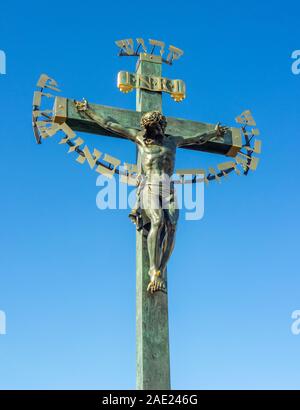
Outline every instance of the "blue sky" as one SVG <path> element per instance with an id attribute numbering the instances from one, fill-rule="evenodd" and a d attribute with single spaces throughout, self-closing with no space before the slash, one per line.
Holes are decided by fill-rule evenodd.
<path id="1" fill-rule="evenodd" d="M 7 315 L 7 334 L 0 336 L 0 389 L 133 389 L 135 385 L 135 233 L 125 210 L 98 210 L 95 203 L 97 193 L 96 174 L 81 166 L 55 140 L 36 146 L 31 127 L 31 107 L 33 90 L 40 73 L 47 73 L 58 81 L 65 96 L 131 109 L 135 109 L 135 96 L 121 94 L 116 87 L 116 75 L 119 70 L 134 70 L 134 59 L 118 58 L 114 40 L 131 37 L 155 38 L 184 49 L 185 55 L 172 67 L 164 67 L 164 76 L 186 80 L 188 99 L 178 104 L 165 95 L 163 103 L 164 114 L 208 122 L 222 122 L 233 126 L 235 116 L 247 108 L 251 109 L 262 135 L 263 151 L 258 169 L 246 178 L 234 175 L 221 184 L 211 184 L 205 191 L 205 216 L 199 221 L 180 220 L 175 251 L 169 264 L 169 313 L 172 384 L 173 389 L 299 388 L 300 337 L 291 333 L 291 312 L 300 308 L 299 251 L 299 127 L 300 75 L 293 75 L 291 69 L 291 52 L 300 48 L 299 1 L 284 1 L 240 3 L 236 1 L 124 2 L 116 0 L 112 2 L 50 2 L 48 8 L 41 2 L 4 2 L 0 14 L 0 47 L 7 55 L 7 75 L 0 75 L 1 194 L 0 209 L 1 220 L 0 307 Z M 132 143 L 100 137 L 88 137 L 97 148 L 128 161 L 134 161 L 135 151 Z M 186 150 L 178 152 L 177 167 L 199 167 L 220 162 L 220 158 Z"/>

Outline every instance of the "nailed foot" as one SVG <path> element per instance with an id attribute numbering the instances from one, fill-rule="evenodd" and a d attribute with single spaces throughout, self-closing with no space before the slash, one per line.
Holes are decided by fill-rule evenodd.
<path id="1" fill-rule="evenodd" d="M 159 270 L 157 271 L 154 270 L 149 273 L 151 279 L 148 285 L 147 290 L 148 291 L 151 293 L 153 293 L 160 290 L 165 290 L 165 284 L 163 279 Z"/>

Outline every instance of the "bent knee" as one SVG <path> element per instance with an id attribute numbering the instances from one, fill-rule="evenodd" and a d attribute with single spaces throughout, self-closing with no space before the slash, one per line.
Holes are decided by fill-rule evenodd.
<path id="1" fill-rule="evenodd" d="M 152 215 L 151 219 L 150 217 L 151 223 L 151 225 L 156 228 L 160 228 L 163 224 L 164 223 L 164 219 L 163 214 L 155 214 L 157 215 Z"/>

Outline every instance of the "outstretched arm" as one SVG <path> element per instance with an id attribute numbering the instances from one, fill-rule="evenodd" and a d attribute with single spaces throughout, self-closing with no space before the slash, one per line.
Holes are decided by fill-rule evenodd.
<path id="1" fill-rule="evenodd" d="M 110 120 L 96 113 L 88 104 L 87 100 L 83 99 L 83 102 L 75 101 L 76 107 L 78 111 L 83 113 L 91 119 L 101 127 L 105 129 L 110 130 L 124 138 L 128 139 L 136 143 L 136 138 L 138 130 L 131 128 L 127 128 L 123 127 L 118 123 Z"/>
<path id="2" fill-rule="evenodd" d="M 229 130 L 229 128 L 225 126 L 221 126 L 220 123 L 217 123 L 214 129 L 199 134 L 199 133 L 193 135 L 188 137 L 182 138 L 184 137 L 177 137 L 177 146 L 180 147 L 191 145 L 200 145 L 204 144 L 209 141 L 222 141 L 225 133 Z"/>

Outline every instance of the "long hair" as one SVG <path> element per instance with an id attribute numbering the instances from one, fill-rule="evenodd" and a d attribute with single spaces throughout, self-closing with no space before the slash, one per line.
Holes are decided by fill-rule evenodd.
<path id="1" fill-rule="evenodd" d="M 146 129 L 147 128 L 152 125 L 157 124 L 155 123 L 160 123 L 161 127 L 162 127 L 163 131 L 165 131 L 167 124 L 166 117 L 158 111 L 151 111 L 142 115 L 140 123 L 142 127 Z"/>

